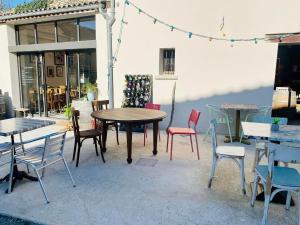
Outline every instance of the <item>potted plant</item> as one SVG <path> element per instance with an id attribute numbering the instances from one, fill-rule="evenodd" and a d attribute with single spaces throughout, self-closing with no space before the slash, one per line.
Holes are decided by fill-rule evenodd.
<path id="1" fill-rule="evenodd" d="M 70 131 L 71 129 L 72 131 L 72 121 L 71 123 L 70 119 L 72 115 L 72 113 L 71 108 L 72 108 L 70 104 L 65 106 L 64 107 L 64 115 L 68 120 L 68 122 L 66 126 L 66 129 Z"/>
<path id="2" fill-rule="evenodd" d="M 279 129 L 279 124 L 281 120 L 279 119 L 281 118 L 273 118 L 272 125 L 271 126 L 271 130 L 274 131 L 278 131 Z"/>
<path id="3" fill-rule="evenodd" d="M 85 86 L 83 86 L 87 94 L 87 97 L 88 101 L 92 101 L 95 100 L 95 96 L 96 88 L 97 88 L 96 84 L 93 84 L 89 82 L 88 82 L 83 85 Z"/>

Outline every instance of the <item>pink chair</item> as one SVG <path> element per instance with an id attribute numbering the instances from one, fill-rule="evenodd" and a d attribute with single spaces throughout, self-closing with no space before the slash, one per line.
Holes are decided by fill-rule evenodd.
<path id="1" fill-rule="evenodd" d="M 149 109 L 160 110 L 160 104 L 146 103 L 145 106 L 146 109 Z M 147 136 L 147 126 L 145 123 L 144 128 L 144 145 L 145 147 L 145 143 Z M 160 134 L 160 130 L 158 127 L 159 131 L 158 130 L 159 138 L 159 142 L 161 139 Z"/>
<path id="2" fill-rule="evenodd" d="M 173 135 L 179 134 L 180 135 L 186 135 L 190 136 L 190 139 L 192 150 L 193 153 L 193 148 L 192 135 L 194 135 L 196 140 L 196 144 L 197 150 L 198 160 L 200 159 L 199 154 L 198 144 L 197 137 L 196 127 L 200 116 L 200 112 L 194 109 L 193 109 L 190 115 L 188 122 L 188 128 L 174 127 L 172 127 L 168 128 L 167 133 L 168 136 L 167 141 L 167 145 L 166 152 L 168 152 L 169 138 L 170 134 L 171 136 L 171 143 L 170 160 L 172 160 L 172 156 L 173 140 Z M 194 129 L 190 127 L 192 122 L 194 125 Z"/>

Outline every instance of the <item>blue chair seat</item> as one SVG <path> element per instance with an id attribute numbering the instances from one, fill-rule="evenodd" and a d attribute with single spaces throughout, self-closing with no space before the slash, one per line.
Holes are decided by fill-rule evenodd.
<path id="1" fill-rule="evenodd" d="M 274 167 L 273 180 L 273 185 L 285 186 L 296 187 L 300 187 L 300 175 L 296 169 L 287 167 Z M 268 166 L 260 165 L 259 164 L 256 168 L 256 170 L 260 177 L 264 180 L 268 179 L 267 178 L 268 172 Z"/>

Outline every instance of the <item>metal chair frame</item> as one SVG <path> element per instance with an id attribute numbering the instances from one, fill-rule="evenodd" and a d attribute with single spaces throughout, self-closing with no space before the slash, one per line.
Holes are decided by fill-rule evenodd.
<path id="1" fill-rule="evenodd" d="M 234 161 L 238 166 L 240 170 L 240 174 L 241 182 L 242 192 L 244 195 L 246 194 L 245 183 L 244 160 L 245 156 L 243 155 L 229 155 L 218 153 L 217 150 L 218 145 L 216 131 L 216 127 L 217 123 L 216 119 L 214 119 L 210 121 L 210 129 L 212 145 L 213 157 L 211 172 L 209 177 L 208 188 L 211 188 L 212 182 L 218 162 L 223 159 L 230 159 Z M 229 146 L 233 149 L 238 148 L 235 146 Z"/>

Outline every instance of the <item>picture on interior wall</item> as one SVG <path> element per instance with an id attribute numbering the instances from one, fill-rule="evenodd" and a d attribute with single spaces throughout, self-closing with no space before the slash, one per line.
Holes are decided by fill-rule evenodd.
<path id="1" fill-rule="evenodd" d="M 54 67 L 52 66 L 47 66 L 47 77 L 54 77 Z"/>
<path id="2" fill-rule="evenodd" d="M 63 66 L 56 66 L 56 76 L 59 77 L 63 77 Z"/>
<path id="3" fill-rule="evenodd" d="M 54 57 L 55 66 L 56 65 L 64 65 L 64 52 L 55 52 Z"/>

